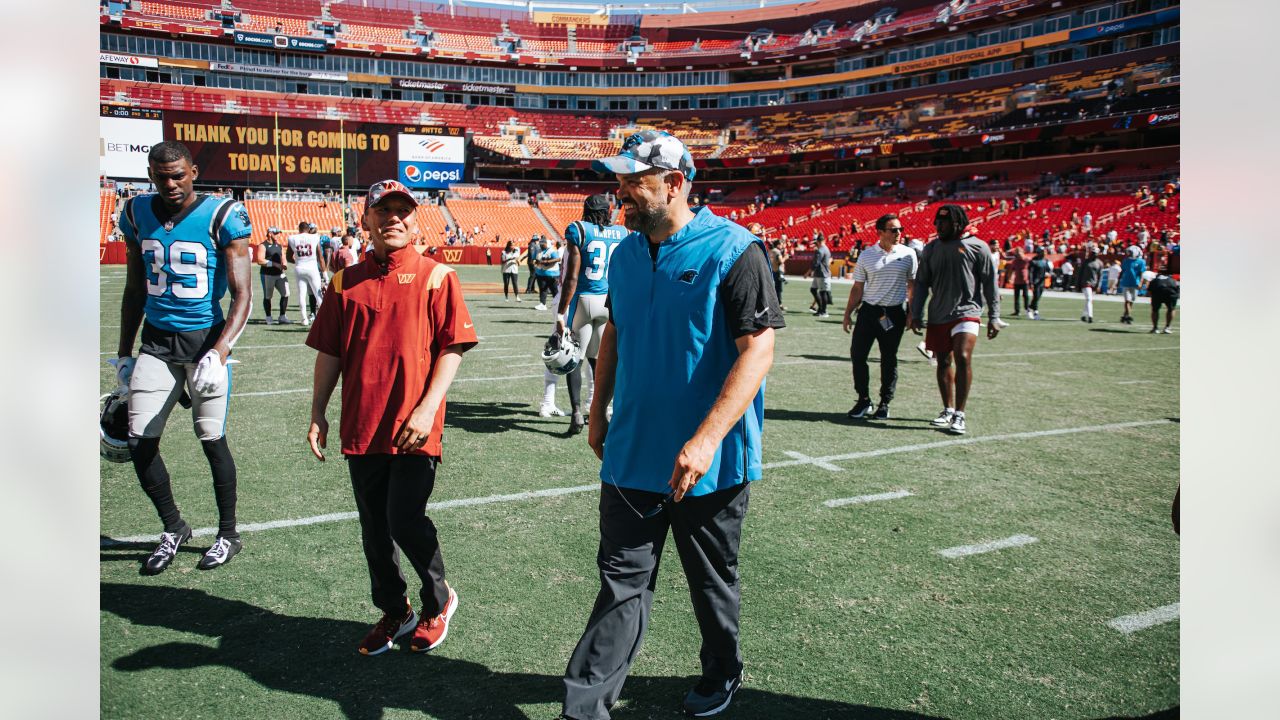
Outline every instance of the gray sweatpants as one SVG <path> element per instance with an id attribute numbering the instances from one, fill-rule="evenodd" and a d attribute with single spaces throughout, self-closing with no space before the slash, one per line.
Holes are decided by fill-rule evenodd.
<path id="1" fill-rule="evenodd" d="M 668 501 L 663 511 L 650 519 L 641 518 L 663 499 L 663 495 L 602 484 L 600 500 L 600 542 L 597 560 L 602 584 L 587 626 L 570 659 L 564 680 L 566 689 L 563 714 L 581 720 L 607 720 L 641 646 L 648 623 L 659 563 L 669 528 L 674 537 L 702 638 L 700 657 L 703 677 L 725 679 L 739 675 L 743 667 L 739 643 L 739 613 L 738 550 L 749 497 L 749 482 L 700 497 L 690 496 L 678 503 Z"/>

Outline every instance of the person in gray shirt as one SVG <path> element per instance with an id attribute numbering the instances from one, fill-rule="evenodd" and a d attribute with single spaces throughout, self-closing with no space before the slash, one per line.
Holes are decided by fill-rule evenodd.
<path id="1" fill-rule="evenodd" d="M 1081 318 L 1082 322 L 1093 323 L 1093 296 L 1094 290 L 1100 287 L 1103 265 L 1096 252 L 1092 249 L 1087 249 L 1076 268 L 1074 281 L 1077 289 L 1083 293 L 1085 301 L 1084 312 Z"/>
<path id="2" fill-rule="evenodd" d="M 935 427 L 946 428 L 953 434 L 966 433 L 965 408 L 972 381 L 972 355 L 980 325 L 980 316 L 984 303 L 988 310 L 988 339 L 994 339 L 1003 325 L 999 317 L 999 297 L 996 287 L 996 264 L 985 242 L 967 233 L 968 220 L 966 210 L 960 205 L 946 204 L 937 211 L 934 223 L 938 238 L 923 250 L 912 296 L 908 328 L 918 336 L 925 327 L 924 308 L 928 303 L 928 324 L 925 339 L 926 348 L 934 353 L 937 359 L 937 382 L 945 408 L 932 423 Z"/>
<path id="3" fill-rule="evenodd" d="M 823 235 L 818 234 L 811 268 L 808 274 L 812 277 L 811 292 L 817 304 L 815 315 L 820 318 L 828 318 L 827 306 L 832 303 L 831 288 L 831 274 L 830 267 L 832 256 Z"/>

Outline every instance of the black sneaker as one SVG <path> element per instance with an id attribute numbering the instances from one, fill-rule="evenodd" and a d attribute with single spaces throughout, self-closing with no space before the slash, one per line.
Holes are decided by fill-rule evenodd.
<path id="1" fill-rule="evenodd" d="M 865 418 L 872 407 L 871 401 L 866 398 L 860 398 L 853 408 L 847 414 L 848 419 L 860 419 Z"/>
<path id="2" fill-rule="evenodd" d="M 164 571 L 172 562 L 181 545 L 192 538 L 192 528 L 188 525 L 184 525 L 183 529 L 175 533 L 163 532 L 160 537 L 160 543 L 150 556 L 146 559 L 140 571 L 144 575 L 156 575 Z"/>
<path id="3" fill-rule="evenodd" d="M 686 696 L 683 703 L 683 708 L 687 714 L 696 717 L 706 717 L 718 714 L 728 707 L 735 692 L 741 685 L 741 674 L 730 679 L 714 681 L 703 678 Z"/>
<path id="4" fill-rule="evenodd" d="M 242 549 L 242 541 L 237 537 L 233 538 L 229 537 L 218 536 L 213 544 L 200 560 L 197 567 L 202 570 L 214 569 L 227 563 Z"/>
<path id="5" fill-rule="evenodd" d="M 881 402 L 876 409 L 874 415 L 872 415 L 872 419 L 877 420 L 885 420 L 889 419 L 889 405 L 885 402 Z"/>

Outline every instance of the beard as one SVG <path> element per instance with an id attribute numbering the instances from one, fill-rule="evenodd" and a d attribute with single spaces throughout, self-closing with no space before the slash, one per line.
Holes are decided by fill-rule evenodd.
<path id="1" fill-rule="evenodd" d="M 630 230 L 639 232 L 647 236 L 652 235 L 666 219 L 667 215 L 665 206 L 657 205 L 646 208 L 636 205 L 631 210 L 625 213 L 624 220 L 624 226 Z"/>

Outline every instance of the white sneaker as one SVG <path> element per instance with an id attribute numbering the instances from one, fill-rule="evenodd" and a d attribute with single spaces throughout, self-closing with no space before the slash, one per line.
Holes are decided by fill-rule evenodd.
<path id="1" fill-rule="evenodd" d="M 308 317 L 303 319 L 302 324 L 305 328 L 310 326 L 312 321 L 311 318 Z"/>
<path id="2" fill-rule="evenodd" d="M 1010 324 L 1001 319 L 998 318 L 991 322 L 998 330 L 1002 330 L 1008 327 Z"/>
<path id="3" fill-rule="evenodd" d="M 920 341 L 916 348 L 920 353 L 924 357 L 931 360 L 933 359 L 933 353 L 927 349 L 924 341 Z"/>
<path id="4" fill-rule="evenodd" d="M 944 409 L 930 424 L 936 427 L 946 427 L 951 425 L 954 415 L 954 410 Z"/>
<path id="5" fill-rule="evenodd" d="M 523 302 L 523 300 L 521 297 L 517 296 L 515 299 L 516 302 Z"/>
<path id="6" fill-rule="evenodd" d="M 539 416 L 545 418 L 555 416 L 561 417 L 565 416 L 565 412 L 552 404 L 547 404 L 543 403 L 539 410 Z"/>
<path id="7" fill-rule="evenodd" d="M 962 435 L 966 433 L 965 416 L 958 413 L 953 416 L 948 428 L 949 432 L 953 434 Z"/>
<path id="8" fill-rule="evenodd" d="M 828 318 L 830 314 L 826 313 L 820 313 L 815 317 L 822 318 Z"/>
<path id="9" fill-rule="evenodd" d="M 540 303 L 534 307 L 535 310 L 540 311 L 545 311 L 548 307 L 544 304 Z"/>

